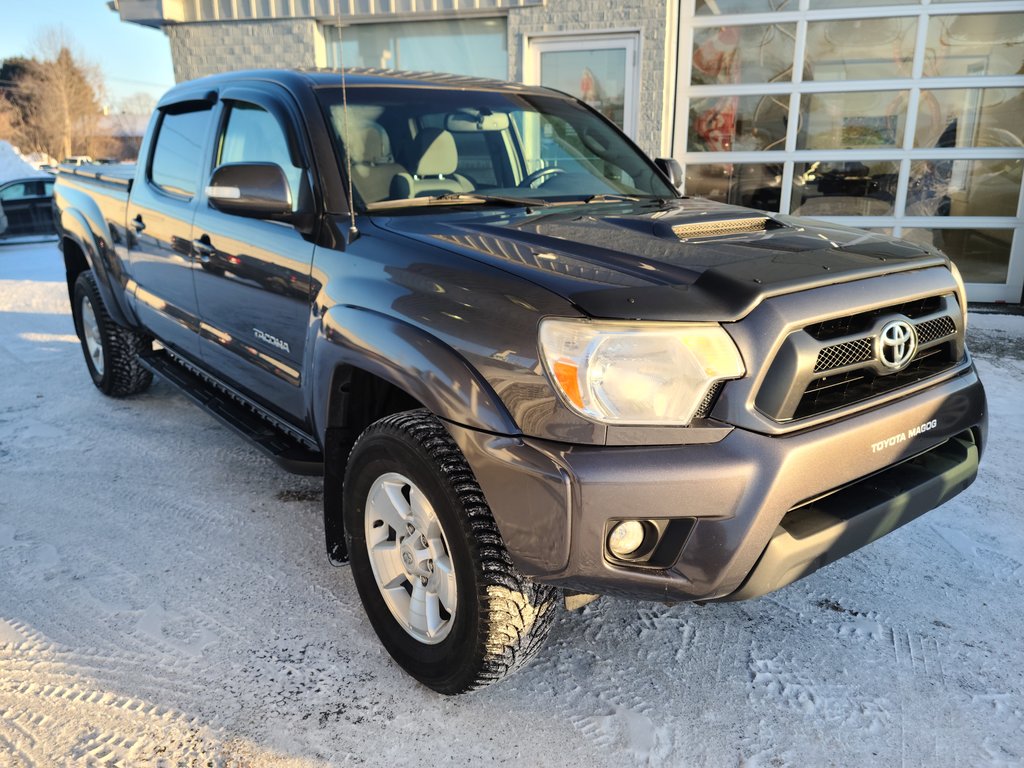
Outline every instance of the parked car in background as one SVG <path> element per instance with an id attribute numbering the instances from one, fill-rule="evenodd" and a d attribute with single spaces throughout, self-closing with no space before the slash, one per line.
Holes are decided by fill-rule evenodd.
<path id="1" fill-rule="evenodd" d="M 54 177 L 40 176 L 11 180 L 0 184 L 0 240 L 16 237 L 56 235 L 52 206 Z"/>

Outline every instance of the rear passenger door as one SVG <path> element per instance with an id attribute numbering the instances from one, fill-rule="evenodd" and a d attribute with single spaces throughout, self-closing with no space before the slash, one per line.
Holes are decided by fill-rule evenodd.
<path id="1" fill-rule="evenodd" d="M 136 283 L 132 291 L 140 321 L 165 344 L 188 357 L 199 360 L 199 317 L 193 278 L 195 263 L 192 256 L 191 230 L 212 129 L 213 103 L 206 101 L 187 101 L 163 107 L 156 124 L 154 136 L 145 156 L 140 158 L 146 170 L 132 187 L 127 213 L 127 227 L 132 280 Z"/>
<path id="2" fill-rule="evenodd" d="M 305 424 L 306 410 L 301 388 L 306 338 L 310 326 L 311 288 L 310 280 L 314 243 L 289 223 L 240 217 L 215 210 L 204 198 L 199 207 L 193 225 L 193 239 L 200 265 L 195 274 L 195 287 L 202 321 L 201 346 L 204 364 L 216 374 L 269 409 L 301 426 Z M 272 162 L 281 166 L 288 180 L 295 209 L 310 209 L 313 197 L 306 153 L 287 94 L 239 87 L 224 92 L 210 172 L 221 164 L 247 162 Z"/>

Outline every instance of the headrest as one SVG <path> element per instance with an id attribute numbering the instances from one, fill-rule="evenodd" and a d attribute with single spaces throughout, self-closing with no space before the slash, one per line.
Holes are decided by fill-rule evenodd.
<path id="1" fill-rule="evenodd" d="M 448 175 L 454 173 L 458 164 L 458 156 L 454 138 L 450 132 L 436 128 L 425 128 L 417 135 L 415 145 L 415 153 L 413 157 L 414 173 L 419 176 L 435 176 Z"/>
<path id="2" fill-rule="evenodd" d="M 349 133 L 349 153 L 353 163 L 380 164 L 388 164 L 393 163 L 387 134 L 379 124 L 373 123 L 354 124 Z"/>

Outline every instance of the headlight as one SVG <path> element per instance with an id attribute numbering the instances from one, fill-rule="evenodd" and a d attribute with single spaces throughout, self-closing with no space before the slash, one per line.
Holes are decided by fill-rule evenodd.
<path id="1" fill-rule="evenodd" d="M 548 374 L 563 399 L 572 410 L 592 420 L 610 424 L 686 426 L 715 382 L 744 376 L 745 368 L 735 344 L 722 327 L 712 324 L 650 323 L 611 322 L 569 319 L 545 319 L 540 326 L 540 351 Z"/>
<path id="2" fill-rule="evenodd" d="M 957 286 L 957 290 L 958 300 L 961 306 L 962 317 L 963 321 L 963 326 L 965 333 L 967 328 L 968 312 L 967 297 L 966 288 L 961 274 L 954 262 L 950 258 L 949 263 L 951 271 Z"/>

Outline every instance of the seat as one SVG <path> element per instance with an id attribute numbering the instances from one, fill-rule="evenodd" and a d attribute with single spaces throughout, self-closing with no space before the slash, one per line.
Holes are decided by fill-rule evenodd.
<path id="1" fill-rule="evenodd" d="M 427 128 L 420 131 L 413 143 L 409 165 L 411 172 L 400 173 L 392 179 L 390 191 L 391 198 L 398 199 L 468 192 L 473 191 L 474 185 L 463 176 L 455 172 L 458 166 L 458 155 L 454 137 L 449 131 L 436 128 Z"/>
<path id="2" fill-rule="evenodd" d="M 397 174 L 405 173 L 405 167 L 395 162 L 391 151 L 389 138 L 383 127 L 376 123 L 364 123 L 352 127 L 349 143 L 349 150 L 352 166 L 353 184 L 364 202 L 368 204 L 380 201 L 389 197 L 392 181 Z"/>

